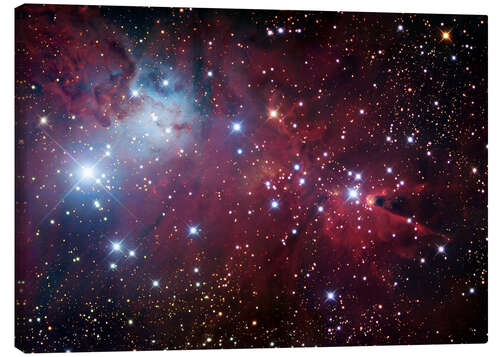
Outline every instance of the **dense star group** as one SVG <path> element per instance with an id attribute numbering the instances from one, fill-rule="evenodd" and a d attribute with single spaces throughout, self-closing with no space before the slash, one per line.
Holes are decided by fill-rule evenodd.
<path id="1" fill-rule="evenodd" d="M 485 342 L 487 337 L 487 24 L 485 16 L 430 15 L 278 11 L 23 5 L 16 9 L 16 347 L 28 352 L 317 346 Z"/>

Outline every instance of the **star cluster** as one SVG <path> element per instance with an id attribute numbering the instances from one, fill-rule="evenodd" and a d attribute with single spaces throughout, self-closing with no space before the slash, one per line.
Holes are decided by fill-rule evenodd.
<path id="1" fill-rule="evenodd" d="M 16 347 L 28 352 L 277 347 L 486 342 L 487 330 L 487 17 L 474 16 L 156 8 L 24 5 L 16 9 Z"/>

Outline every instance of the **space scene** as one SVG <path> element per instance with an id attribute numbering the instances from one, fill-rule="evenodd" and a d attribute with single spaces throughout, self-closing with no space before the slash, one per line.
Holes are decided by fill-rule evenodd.
<path id="1" fill-rule="evenodd" d="M 488 230 L 487 59 L 487 16 L 474 15 L 399 14 L 338 12 L 43 5 L 22 5 L 15 10 L 15 346 L 25 352 L 53 352 L 304 347 L 487 343 Z"/>

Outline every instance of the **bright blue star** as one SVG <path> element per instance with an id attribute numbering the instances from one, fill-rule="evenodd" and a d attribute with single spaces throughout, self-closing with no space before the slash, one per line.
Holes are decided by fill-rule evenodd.
<path id="1" fill-rule="evenodd" d="M 241 132 L 242 128 L 242 127 L 241 123 L 233 123 L 232 126 L 232 131 L 235 132 Z"/>
<path id="2" fill-rule="evenodd" d="M 349 198 L 354 199 L 358 198 L 359 197 L 359 193 L 358 190 L 353 188 L 348 190 L 348 194 Z"/>
<path id="3" fill-rule="evenodd" d="M 336 297 L 336 295 L 335 291 L 328 291 L 326 294 L 326 300 L 329 301 L 335 301 Z"/>
<path id="4" fill-rule="evenodd" d="M 115 251 L 121 251 L 121 243 L 119 242 L 113 242 L 112 245 L 112 250 Z"/>
<path id="5" fill-rule="evenodd" d="M 82 167 L 82 177 L 85 178 L 92 178 L 94 176 L 94 172 L 92 167 Z"/>

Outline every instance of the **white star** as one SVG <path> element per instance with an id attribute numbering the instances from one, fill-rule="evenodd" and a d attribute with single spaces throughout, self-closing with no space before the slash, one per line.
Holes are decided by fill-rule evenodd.
<path id="1" fill-rule="evenodd" d="M 242 128 L 241 123 L 233 123 L 232 126 L 232 130 L 235 132 L 240 132 Z"/>
<path id="2" fill-rule="evenodd" d="M 349 189 L 348 194 L 350 198 L 358 198 L 359 194 L 359 192 L 355 189 Z"/>
<path id="3" fill-rule="evenodd" d="M 82 167 L 82 174 L 83 178 L 90 178 L 94 176 L 93 168 L 89 167 Z"/>

